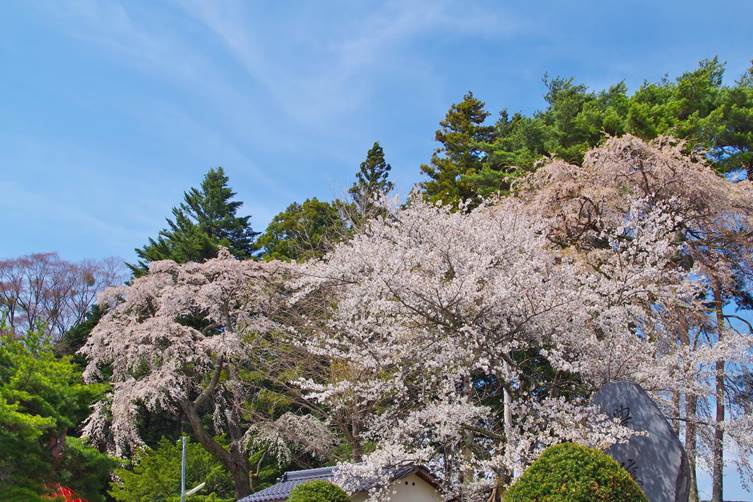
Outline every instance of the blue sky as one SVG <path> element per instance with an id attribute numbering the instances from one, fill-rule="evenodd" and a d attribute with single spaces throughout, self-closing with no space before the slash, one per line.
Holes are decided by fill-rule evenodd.
<path id="1" fill-rule="evenodd" d="M 7 236 L 0 241 L 0 258 L 49 249 L 71 259 L 113 255 L 132 260 L 134 248 L 156 233 L 184 190 L 198 183 L 206 169 L 222 164 L 258 230 L 289 203 L 313 196 L 328 199 L 344 193 L 372 141 L 381 141 L 402 194 L 420 178 L 418 166 L 431 156 L 434 129 L 450 104 L 472 89 L 495 114 L 503 108 L 530 112 L 543 106 L 543 73 L 570 76 L 598 89 L 624 79 L 632 89 L 643 80 L 676 75 L 695 66 L 699 59 L 716 55 L 728 63 L 729 79 L 742 73 L 753 56 L 752 3 L 726 1 L 722 18 L 709 12 L 707 2 L 554 1 L 544 2 L 243 2 L 4 1 L 0 24 L 0 55 L 3 64 L 0 82 L 0 223 Z"/>
<path id="2" fill-rule="evenodd" d="M 597 89 L 624 79 L 632 90 L 643 81 L 675 76 L 694 67 L 700 59 L 717 55 L 728 64 L 728 82 L 742 73 L 753 57 L 753 2 L 724 0 L 711 11 L 709 1 L 678 1 L 400 2 L 190 2 L 4 1 L 0 21 L 0 173 L 0 223 L 6 236 L 0 240 L 0 258 L 40 251 L 57 251 L 69 259 L 111 256 L 133 259 L 133 250 L 161 228 L 169 211 L 188 187 L 197 185 L 208 168 L 223 165 L 257 230 L 291 202 L 314 196 L 330 199 L 345 193 L 361 160 L 374 139 L 382 143 L 401 193 L 420 180 L 418 165 L 431 157 L 434 130 L 449 106 L 469 89 L 486 101 L 489 109 L 531 112 L 543 106 L 543 73 L 572 77 Z M 727 496 L 747 498 L 731 475 Z"/>

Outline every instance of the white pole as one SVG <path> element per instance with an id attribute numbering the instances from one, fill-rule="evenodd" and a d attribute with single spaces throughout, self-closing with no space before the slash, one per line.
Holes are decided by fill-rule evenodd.
<path id="1" fill-rule="evenodd" d="M 185 434 L 182 438 L 182 451 L 181 474 L 181 502 L 185 502 L 185 482 L 186 460 L 186 437 Z"/>

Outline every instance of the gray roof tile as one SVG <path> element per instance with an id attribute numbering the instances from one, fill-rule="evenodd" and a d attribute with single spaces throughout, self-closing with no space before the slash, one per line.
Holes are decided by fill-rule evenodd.
<path id="1" fill-rule="evenodd" d="M 237 502 L 268 502 L 287 499 L 294 487 L 304 482 L 312 480 L 319 480 L 332 481 L 334 471 L 335 467 L 320 468 L 286 472 L 277 484 L 243 498 Z"/>
<path id="2" fill-rule="evenodd" d="M 269 502 L 287 499 L 293 488 L 299 484 L 312 480 L 323 480 L 332 482 L 337 467 L 332 467 L 328 467 L 286 472 L 275 485 L 240 499 L 238 502 Z M 393 481 L 400 479 L 416 471 L 421 477 L 434 486 L 437 487 L 437 482 L 425 468 L 413 466 L 404 466 L 395 469 L 392 477 Z M 357 488 L 357 492 L 367 491 L 375 485 L 368 480 L 364 480 Z"/>

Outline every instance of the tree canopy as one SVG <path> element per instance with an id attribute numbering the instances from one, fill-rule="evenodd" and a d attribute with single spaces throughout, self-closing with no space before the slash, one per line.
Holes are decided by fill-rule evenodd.
<path id="1" fill-rule="evenodd" d="M 388 497 L 394 469 L 421 464 L 433 470 L 443 495 L 468 500 L 498 498 L 523 470 L 534 465 L 508 493 L 512 501 L 543 497 L 540 490 L 571 485 L 580 498 L 613 496 L 600 489 L 614 483 L 633 493 L 623 473 L 596 454 L 570 442 L 604 449 L 634 433 L 589 404 L 588 396 L 605 382 L 621 379 L 637 382 L 650 393 L 685 442 L 691 476 L 699 464 L 712 470 L 713 500 L 723 500 L 722 472 L 735 464 L 745 481 L 753 481 L 753 327 L 745 310 L 753 309 L 753 67 L 733 83 L 724 84 L 724 65 L 712 58 L 674 80 L 647 81 L 631 93 L 624 83 L 594 91 L 572 79 L 545 77 L 545 109 L 532 114 L 501 112 L 493 123 L 483 101 L 469 92 L 448 110 L 435 136 L 439 146 L 421 170 L 426 178 L 405 202 L 386 197 L 394 188 L 381 144 L 373 142 L 345 198 L 329 202 L 313 198 L 286 206 L 258 239 L 222 168 L 210 169 L 199 187 L 189 189 L 160 234 L 138 249 L 131 282 L 113 287 L 120 277 L 110 261 L 70 263 L 49 252 L 0 261 L 0 312 L 10 325 L 0 328 L 0 499 L 31 500 L 71 488 L 91 501 L 105 500 L 106 482 L 117 465 L 109 496 L 119 500 L 176 500 L 179 469 L 178 434 L 189 435 L 189 485 L 207 481 L 202 499 L 238 498 L 263 487 L 287 467 L 306 468 L 338 462 L 337 484 L 352 492 L 368 480 L 373 501 Z M 547 478 L 551 458 L 562 464 L 594 467 L 598 478 L 570 477 L 572 469 Z M 89 446 L 89 441 L 125 459 L 119 462 Z"/>
<path id="2" fill-rule="evenodd" d="M 376 141 L 367 153 L 367 158 L 359 165 L 359 170 L 356 174 L 356 180 L 349 190 L 351 196 L 359 214 L 368 216 L 374 212 L 374 208 L 378 207 L 376 201 L 393 190 L 394 184 L 389 179 L 389 174 L 392 166 L 386 162 L 383 149 Z"/>
<path id="3" fill-rule="evenodd" d="M 308 345 L 318 354 L 332 358 L 351 370 L 335 374 L 336 381 L 301 382 L 310 395 L 338 411 L 359 405 L 363 412 L 356 433 L 375 441 L 377 448 L 363 456 L 363 462 L 340 468 L 344 476 L 356 482 L 372 475 L 385 484 L 384 473 L 399 463 L 442 464 L 444 493 L 473 500 L 479 488 L 495 479 L 504 486 L 548 445 L 568 440 L 602 448 L 630 433 L 599 414 L 581 399 L 603 383 L 622 379 L 639 382 L 674 416 L 685 418 L 707 439 L 723 428 L 726 440 L 741 452 L 753 451 L 753 425 L 742 407 L 704 419 L 693 412 L 682 413 L 674 397 L 727 400 L 727 389 L 716 399 L 715 375 L 730 374 L 753 363 L 753 338 L 723 320 L 709 320 L 710 308 L 702 299 L 716 296 L 713 290 L 731 283 L 737 273 L 753 278 L 750 267 L 753 202 L 751 183 L 729 183 L 700 158 L 685 155 L 679 142 L 662 139 L 649 143 L 626 135 L 587 152 L 579 166 L 555 159 L 540 168 L 515 195 L 460 212 L 416 197 L 337 247 L 324 261 L 305 263 L 301 277 L 307 289 L 324 289 L 325 323 L 311 319 Z M 549 367 L 549 376 L 531 370 L 533 358 Z M 710 464 L 718 449 L 710 443 L 702 457 Z M 750 474 L 745 460 L 737 463 L 742 471 Z"/>
<path id="4" fill-rule="evenodd" d="M 242 259 L 250 258 L 257 249 L 254 241 L 258 233 L 253 231 L 250 224 L 250 216 L 238 216 L 237 211 L 243 203 L 233 199 L 236 195 L 228 185 L 229 178 L 225 174 L 223 168 L 218 168 L 208 170 L 199 188 L 192 188 L 184 194 L 183 202 L 172 209 L 173 217 L 167 219 L 168 227 L 160 231 L 157 238 L 150 238 L 147 244 L 135 250 L 138 258 L 137 264 L 127 264 L 135 276 L 144 275 L 150 262 L 167 259 L 182 263 L 193 261 L 199 262 L 216 256 L 220 247 L 225 247 L 236 257 Z"/>
<path id="5" fill-rule="evenodd" d="M 606 138 L 629 133 L 647 141 L 666 134 L 686 141 L 687 151 L 702 149 L 716 168 L 723 173 L 741 170 L 749 180 L 753 180 L 753 67 L 732 85 L 723 85 L 724 65 L 715 58 L 701 61 L 697 69 L 682 74 L 674 81 L 665 78 L 657 82 L 645 82 L 631 95 L 623 81 L 604 90 L 594 91 L 570 78 L 544 78 L 546 108 L 530 115 L 503 110 L 494 124 L 485 122 L 490 114 L 479 99 L 469 93 L 459 103 L 452 105 L 436 134 L 440 146 L 432 156 L 430 164 L 421 166 L 421 170 L 429 179 L 421 184 L 426 198 L 456 206 L 462 201 L 478 202 L 479 198 L 497 193 L 507 194 L 516 181 L 533 171 L 540 160 L 546 156 L 553 156 L 578 166 L 587 150 L 602 143 Z"/>
<path id="6" fill-rule="evenodd" d="M 275 215 L 263 234 L 258 238 L 258 244 L 262 248 L 261 255 L 265 260 L 304 260 L 316 257 L 320 257 L 333 248 L 335 244 L 347 235 L 348 229 L 340 211 L 342 204 L 338 200 L 332 203 L 321 201 L 316 198 L 305 199 L 302 204 L 292 203 L 283 211 Z"/>
<path id="7" fill-rule="evenodd" d="M 356 175 L 356 179 L 349 190 L 350 200 L 335 199 L 331 202 L 322 201 L 315 197 L 306 200 L 302 203 L 294 202 L 275 216 L 257 242 L 261 249 L 260 256 L 266 260 L 303 261 L 314 258 L 320 258 L 333 249 L 336 244 L 350 237 L 362 225 L 370 219 L 382 214 L 380 200 L 394 189 L 394 183 L 388 178 L 392 167 L 386 162 L 383 149 L 376 141 L 367 153 L 367 157 L 360 165 Z"/>
<path id="8" fill-rule="evenodd" d="M 146 275 L 135 279 L 131 285 L 108 289 L 100 298 L 100 303 L 109 307 L 81 350 L 88 362 L 84 375 L 87 382 L 96 382 L 106 378 L 112 383 L 112 391 L 96 404 L 83 429 L 85 435 L 119 455 L 130 455 L 146 445 L 139 419 L 147 413 L 163 414 L 185 420 L 195 438 L 232 475 L 235 497 L 240 498 L 251 492 L 250 457 L 254 445 L 266 446 L 270 454 L 286 462 L 290 462 L 294 446 L 317 457 L 324 456 L 330 447 L 329 431 L 314 416 L 289 413 L 274 393 L 273 378 L 285 383 L 297 375 L 296 370 L 305 365 L 304 351 L 282 339 L 283 332 L 276 317 L 285 307 L 285 281 L 292 267 L 284 263 L 237 259 L 222 247 L 217 256 L 202 263 L 181 264 L 166 260 L 153 264 Z M 218 435 L 226 435 L 226 441 L 219 441 Z"/>
<path id="9" fill-rule="evenodd" d="M 94 449 L 78 443 L 72 445 L 73 451 L 68 446 L 72 444 L 66 436 L 69 432 L 74 431 L 89 411 L 90 404 L 102 395 L 104 388 L 100 385 L 84 385 L 80 374 L 68 358 L 56 359 L 49 337 L 38 330 L 19 335 L 2 329 L 0 333 L 0 498 L 7 501 L 19 496 L 21 500 L 33 500 L 35 496 L 45 493 L 51 484 L 63 482 L 74 488 L 83 487 L 85 493 L 92 493 L 92 500 L 100 500 L 87 484 L 91 479 L 84 476 L 77 477 L 66 474 L 66 470 L 77 469 L 79 465 L 68 465 L 65 461 L 76 457 L 75 451 L 80 452 L 79 459 L 89 457 L 95 465 L 108 462 Z"/>
<path id="10" fill-rule="evenodd" d="M 451 106 L 435 135 L 435 139 L 441 146 L 434 151 L 430 163 L 421 166 L 421 171 L 430 178 L 421 185 L 428 200 L 453 205 L 472 198 L 480 193 L 477 189 L 477 183 L 470 181 L 487 177 L 485 158 L 483 147 L 494 139 L 494 127 L 484 123 L 490 114 L 484 108 L 485 104 L 470 92 L 464 96 L 462 101 Z"/>
<path id="11" fill-rule="evenodd" d="M 122 264 L 114 258 L 73 262 L 60 258 L 57 253 L 34 253 L 17 258 L 0 260 L 0 311 L 7 326 L 20 335 L 41 327 L 57 340 L 72 327 L 84 321 L 95 302 L 96 294 L 104 288 L 120 283 L 124 277 Z"/>
<path id="12" fill-rule="evenodd" d="M 132 468 L 119 468 L 114 471 L 115 479 L 112 483 L 110 493 L 114 500 L 120 502 L 138 502 L 147 500 L 158 502 L 178 502 L 180 498 L 180 485 L 182 446 L 180 441 L 173 442 L 163 438 L 154 448 L 143 448 L 134 455 Z M 220 463 L 207 451 L 197 443 L 188 441 L 186 451 L 186 489 L 188 490 L 201 483 L 206 483 L 205 487 L 197 494 L 191 497 L 191 501 L 202 502 L 229 501 L 234 500 L 232 479 Z"/>

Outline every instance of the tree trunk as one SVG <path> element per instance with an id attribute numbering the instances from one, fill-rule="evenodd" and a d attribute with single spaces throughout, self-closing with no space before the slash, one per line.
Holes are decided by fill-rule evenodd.
<path id="1" fill-rule="evenodd" d="M 233 480 L 236 500 L 251 494 L 251 487 L 249 466 L 246 457 L 237 445 L 233 445 L 231 448 L 231 465 L 228 469 L 231 473 Z"/>
<path id="2" fill-rule="evenodd" d="M 714 432 L 713 453 L 712 492 L 712 502 L 723 502 L 723 471 L 724 463 L 723 444 L 724 434 L 723 425 L 725 418 L 725 360 L 718 360 L 715 364 L 715 382 L 716 386 L 715 399 L 716 403 Z M 716 282 L 713 289 L 717 328 L 718 341 L 722 341 L 724 324 L 722 292 L 720 283 Z"/>
<path id="3" fill-rule="evenodd" d="M 243 401 L 243 396 L 237 392 L 237 387 L 233 387 L 233 406 L 227 410 L 225 414 L 228 427 L 228 431 L 231 441 L 229 449 L 230 459 L 232 466 L 230 470 L 234 481 L 236 498 L 238 499 L 251 493 L 250 470 L 250 465 L 241 445 L 244 434 L 240 427 L 240 411 Z M 240 381 L 235 365 L 228 365 L 228 371 L 234 381 Z"/>
<path id="4" fill-rule="evenodd" d="M 194 403 L 188 400 L 182 400 L 180 405 L 191 426 L 194 435 L 202 446 L 210 453 L 230 472 L 234 482 L 234 487 L 236 499 L 239 499 L 247 495 L 251 492 L 251 488 L 249 474 L 249 467 L 246 459 L 238 445 L 234 443 L 231 447 L 230 451 L 226 450 L 218 443 L 214 439 L 203 427 Z"/>
<path id="5" fill-rule="evenodd" d="M 354 406 L 347 412 L 340 413 L 333 419 L 338 428 L 342 433 L 351 449 L 351 456 L 353 461 L 357 463 L 362 461 L 363 451 L 362 442 L 360 436 L 359 414 Z"/>
<path id="6" fill-rule="evenodd" d="M 465 468 L 461 474 L 461 484 L 467 484 L 473 481 L 474 475 L 474 471 L 470 466 L 472 461 L 473 453 L 473 441 L 474 437 L 472 431 L 467 429 L 463 431 L 463 444 L 461 453 L 462 457 L 466 464 Z M 472 394 L 472 383 L 470 377 L 465 377 L 463 384 L 465 393 L 470 402 Z"/>
<path id="7" fill-rule="evenodd" d="M 199 410 L 215 391 L 219 382 L 223 370 L 226 366 L 224 355 L 220 354 L 215 362 L 215 367 L 209 384 L 194 401 L 185 399 L 180 401 L 180 406 L 191 427 L 193 432 L 199 443 L 221 463 L 230 472 L 233 479 L 236 499 L 241 498 L 251 493 L 250 468 L 247 459 L 240 446 L 240 442 L 243 435 L 233 417 L 231 411 L 226 413 L 231 444 L 229 451 L 224 448 L 204 429 L 199 414 Z M 234 374 L 235 368 L 231 365 L 228 370 Z"/>
<path id="8" fill-rule="evenodd" d="M 362 460 L 363 453 L 360 436 L 360 426 L 359 417 L 357 411 L 352 418 L 351 422 L 352 438 L 352 455 L 354 462 L 361 462 Z"/>
<path id="9" fill-rule="evenodd" d="M 696 465 L 697 455 L 697 403 L 698 399 L 696 395 L 686 389 L 685 394 L 685 451 L 688 462 L 689 482 L 689 497 L 688 502 L 699 502 L 697 483 Z M 691 343 L 689 327 L 683 318 L 681 318 L 680 341 L 684 345 L 690 350 L 695 350 L 695 343 Z M 695 364 L 689 363 L 688 370 L 695 370 Z M 693 375 L 694 371 L 689 372 Z"/>
<path id="10" fill-rule="evenodd" d="M 725 365 L 724 361 L 716 361 L 716 411 L 714 431 L 713 456 L 712 497 L 712 502 L 723 502 L 723 469 L 724 465 L 723 446 L 724 433 L 723 428 L 723 423 L 725 418 L 724 395 L 724 373 Z"/>
<path id="11" fill-rule="evenodd" d="M 676 435 L 679 437 L 680 433 L 680 412 L 681 414 L 680 405 L 680 392 L 677 390 L 672 390 L 672 411 L 674 417 L 672 421 L 672 426 Z"/>
<path id="12" fill-rule="evenodd" d="M 697 413 L 697 397 L 694 395 L 686 394 L 686 400 L 685 404 L 686 408 L 685 448 L 688 461 L 688 466 L 690 482 L 689 497 L 689 502 L 699 502 L 696 473 L 696 458 L 697 426 L 695 422 Z"/>
<path id="13" fill-rule="evenodd" d="M 503 401 L 504 407 L 503 411 L 504 417 L 504 430 L 505 440 L 507 444 L 507 447 L 510 447 L 510 438 L 512 434 L 513 423 L 512 420 L 512 398 L 511 394 L 506 386 L 503 386 Z M 513 479 L 517 478 L 518 474 L 514 468 L 511 474 Z"/>

